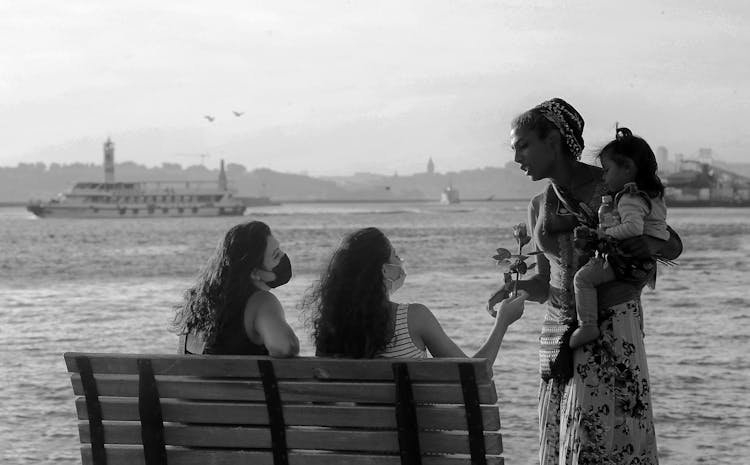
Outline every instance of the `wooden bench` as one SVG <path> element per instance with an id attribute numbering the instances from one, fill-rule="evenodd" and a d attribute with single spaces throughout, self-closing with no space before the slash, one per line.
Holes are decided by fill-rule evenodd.
<path id="1" fill-rule="evenodd" d="M 498 464 L 503 464 L 497 396 L 490 369 L 482 359 L 360 360 L 307 357 L 277 360 L 269 357 L 68 353 L 64 355 L 75 395 L 83 464 L 108 465 L 158 464 L 183 465 L 264 464 L 273 465 L 294 464 Z"/>

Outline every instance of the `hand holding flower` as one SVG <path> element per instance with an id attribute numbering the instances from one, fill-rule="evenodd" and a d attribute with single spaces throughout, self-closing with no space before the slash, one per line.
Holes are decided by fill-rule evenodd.
<path id="1" fill-rule="evenodd" d="M 508 249 L 502 248 L 496 249 L 497 254 L 493 256 L 499 266 L 505 266 L 504 278 L 505 288 L 512 280 L 512 274 L 516 273 L 516 279 L 513 283 L 513 295 L 517 297 L 518 293 L 517 283 L 521 275 L 534 268 L 536 264 L 527 265 L 525 260 L 531 256 L 541 252 L 532 252 L 527 254 L 523 254 L 523 247 L 531 241 L 531 237 L 528 234 L 525 222 L 516 225 L 512 227 L 514 237 L 519 245 L 518 254 L 514 255 Z M 499 296 L 500 291 L 491 298 L 489 303 L 492 304 L 494 296 Z M 487 309 L 492 313 L 491 306 Z"/>

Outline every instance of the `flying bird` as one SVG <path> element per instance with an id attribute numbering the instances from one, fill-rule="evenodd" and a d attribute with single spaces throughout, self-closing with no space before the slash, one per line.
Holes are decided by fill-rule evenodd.
<path id="1" fill-rule="evenodd" d="M 244 113 L 245 112 L 233 111 L 233 114 L 237 117 L 239 117 L 243 115 Z"/>
<path id="2" fill-rule="evenodd" d="M 213 122 L 215 119 L 215 117 L 210 115 L 204 115 L 204 118 L 208 120 L 209 122 Z"/>

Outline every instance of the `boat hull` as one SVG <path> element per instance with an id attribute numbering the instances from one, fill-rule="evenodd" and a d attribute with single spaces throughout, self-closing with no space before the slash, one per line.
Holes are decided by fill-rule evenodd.
<path id="1" fill-rule="evenodd" d="M 146 206 L 130 206 L 126 207 L 108 206 L 104 207 L 31 204 L 26 207 L 28 211 L 41 218 L 159 218 L 207 217 L 228 216 L 242 216 L 247 208 L 243 205 L 220 206 L 168 207 L 150 208 Z"/>

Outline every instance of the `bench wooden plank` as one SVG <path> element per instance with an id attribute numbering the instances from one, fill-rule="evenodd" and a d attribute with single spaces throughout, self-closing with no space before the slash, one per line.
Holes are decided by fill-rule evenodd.
<path id="1" fill-rule="evenodd" d="M 64 355 L 69 373 L 77 372 L 78 368 L 75 362 L 77 355 L 90 357 L 93 373 L 138 374 L 136 361 L 139 357 L 151 359 L 151 364 L 155 375 L 183 375 L 200 377 L 253 378 L 260 378 L 256 360 L 264 357 L 227 356 L 196 355 L 192 356 L 147 354 L 87 354 L 71 352 Z M 304 357 L 287 359 L 276 359 L 268 357 L 273 363 L 277 379 L 380 380 L 385 381 L 393 379 L 392 365 L 394 360 L 384 359 L 370 359 L 372 360 Z M 483 359 L 450 358 L 446 359 L 411 360 L 405 359 L 398 361 L 408 364 L 410 379 L 415 382 L 428 381 L 438 382 L 442 381 L 459 382 L 457 363 L 468 363 L 474 365 L 475 377 L 478 384 L 487 384 L 492 377 L 491 369 Z"/>
<path id="2" fill-rule="evenodd" d="M 395 453 L 399 451 L 398 433 L 394 430 L 357 430 L 334 428 L 288 427 L 285 432 L 288 449 L 307 449 L 341 451 L 353 451 L 387 453 Z M 272 448 L 271 435 L 269 428 L 260 427 L 217 426 L 164 424 L 164 439 L 165 445 L 216 448 L 253 449 L 268 449 Z M 435 454 L 466 454 L 470 452 L 467 432 L 421 431 L 419 435 L 419 445 L 422 453 Z M 135 445 L 141 443 L 141 425 L 135 422 L 121 423 L 104 422 L 104 435 L 106 444 Z M 485 447 L 487 454 L 498 454 L 502 452 L 500 434 L 495 432 L 484 432 Z M 88 424 L 83 422 L 78 425 L 81 443 L 91 443 Z"/>
<path id="3" fill-rule="evenodd" d="M 279 381 L 278 388 L 283 402 L 311 401 L 322 402 L 349 402 L 393 404 L 395 400 L 395 387 L 393 383 L 377 382 L 368 383 L 359 382 Z M 177 398 L 199 400 L 222 400 L 261 401 L 265 400 L 262 382 L 257 380 L 218 380 L 172 377 L 156 377 L 157 388 L 161 398 Z M 412 383 L 412 389 L 415 403 L 426 403 L 463 404 L 463 395 L 460 384 Z M 100 375 L 95 378 L 99 396 L 128 397 L 138 397 L 138 377 L 131 375 Z M 478 385 L 479 402 L 483 404 L 493 404 L 498 400 L 494 384 Z M 80 375 L 73 372 L 71 379 L 75 395 L 84 395 Z"/>
<path id="4" fill-rule="evenodd" d="M 283 406 L 283 414 L 286 424 L 304 426 L 323 426 L 356 427 L 364 425 L 371 428 L 396 428 L 396 421 L 393 406 L 359 405 L 296 405 L 292 404 Z M 202 423 L 208 424 L 268 425 L 267 406 L 263 403 L 198 402 L 166 398 L 161 400 L 162 415 L 165 422 Z M 464 406 L 417 406 L 416 410 L 417 418 L 421 429 L 434 429 L 447 430 L 467 428 Z M 103 420 L 126 421 L 137 421 L 139 417 L 137 398 L 117 398 L 101 397 L 100 402 Z M 498 430 L 500 426 L 499 410 L 495 405 L 486 405 L 481 407 L 484 430 Z M 85 398 L 79 396 L 75 401 L 79 420 L 88 420 Z"/>
<path id="5" fill-rule="evenodd" d="M 271 452 L 259 451 L 225 450 L 211 450 L 172 448 L 167 448 L 167 457 L 169 465 L 233 465 L 242 464 L 265 465 L 274 465 Z M 303 451 L 290 451 L 288 455 L 289 459 L 289 465 L 401 465 L 401 458 L 397 455 L 387 455 L 340 453 L 319 453 Z M 145 465 L 142 448 L 138 447 L 124 446 L 110 446 L 106 448 L 107 465 Z M 422 458 L 422 465 L 471 465 L 471 459 L 467 456 L 426 456 Z M 85 445 L 81 447 L 82 465 L 94 465 L 90 447 Z M 487 465 L 504 465 L 503 457 L 487 455 Z"/>

